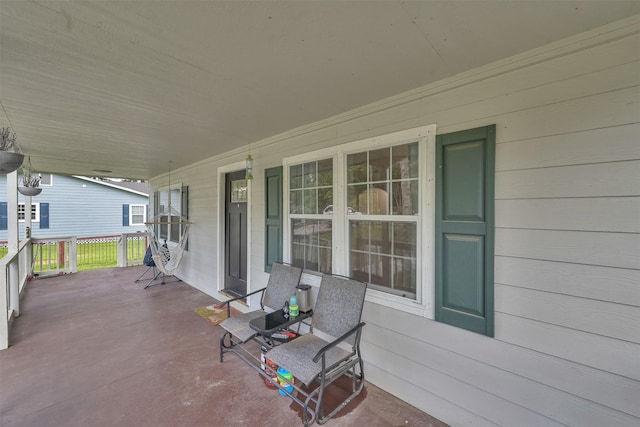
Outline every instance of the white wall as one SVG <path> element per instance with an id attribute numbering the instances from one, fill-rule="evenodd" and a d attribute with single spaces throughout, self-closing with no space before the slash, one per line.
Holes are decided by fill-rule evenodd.
<path id="1" fill-rule="evenodd" d="M 252 182 L 251 264 L 252 288 L 264 286 L 264 168 L 280 165 L 283 157 L 435 122 L 439 134 L 493 124 L 497 125 L 496 180 L 495 339 L 370 303 L 365 308 L 364 350 L 368 380 L 451 425 L 541 426 L 546 425 L 606 426 L 640 424 L 640 78 L 640 16 L 636 17 L 488 66 L 252 145 L 256 180 Z M 217 298 L 218 199 L 217 168 L 243 159 L 247 153 L 238 151 L 219 158 L 209 159 L 173 173 L 170 181 L 189 185 L 191 230 L 190 249 L 179 272 L 185 281 Z M 153 186 L 165 185 L 167 177 L 158 177 Z"/>

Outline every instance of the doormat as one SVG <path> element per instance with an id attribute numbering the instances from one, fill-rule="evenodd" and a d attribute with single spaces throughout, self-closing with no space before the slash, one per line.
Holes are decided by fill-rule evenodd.
<path id="1" fill-rule="evenodd" d="M 202 307 L 194 310 L 196 313 L 214 325 L 217 325 L 227 318 L 227 307 L 221 308 L 216 307 L 216 305 L 209 305 L 211 306 Z M 231 307 L 231 317 L 241 314 L 241 312 L 235 308 Z"/>

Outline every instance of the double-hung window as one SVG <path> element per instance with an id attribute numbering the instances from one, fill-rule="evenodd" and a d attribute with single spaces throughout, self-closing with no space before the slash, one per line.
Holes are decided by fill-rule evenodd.
<path id="1" fill-rule="evenodd" d="M 333 257 L 333 158 L 316 160 L 290 165 L 289 170 L 289 210 L 291 237 L 291 263 L 306 270 L 324 273 L 332 273 Z"/>
<path id="2" fill-rule="evenodd" d="M 416 141 L 393 146 L 353 153 L 346 156 L 347 174 L 347 194 L 349 229 L 349 248 L 350 276 L 368 282 L 373 289 L 408 298 L 415 299 L 417 287 L 417 255 L 418 227 L 420 210 L 419 201 L 419 143 Z"/>
<path id="3" fill-rule="evenodd" d="M 188 187 L 179 184 L 170 188 L 161 189 L 154 194 L 154 210 L 155 220 L 159 223 L 156 232 L 159 238 L 168 242 L 179 243 L 184 233 L 184 225 L 180 223 L 181 219 L 188 217 Z"/>
<path id="4" fill-rule="evenodd" d="M 306 273 L 320 272 L 346 275 L 370 283 L 367 299 L 412 312 L 432 316 L 434 292 L 433 271 L 434 259 L 433 242 L 435 159 L 435 124 L 359 141 L 290 158 L 284 159 L 285 183 L 285 201 L 284 260 L 304 268 Z"/>
<path id="5" fill-rule="evenodd" d="M 146 218 L 146 205 L 141 205 L 131 204 L 129 207 L 129 214 L 130 216 L 129 223 L 131 226 L 138 225 L 144 225 Z"/>

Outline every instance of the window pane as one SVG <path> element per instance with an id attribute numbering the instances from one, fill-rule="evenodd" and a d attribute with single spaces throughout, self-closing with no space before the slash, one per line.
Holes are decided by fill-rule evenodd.
<path id="1" fill-rule="evenodd" d="M 393 161 L 392 170 L 392 180 L 401 179 L 418 178 L 418 142 L 392 147 L 392 157 Z"/>
<path id="2" fill-rule="evenodd" d="M 323 213 L 331 213 L 334 211 L 329 207 L 333 205 L 333 188 L 322 188 L 318 190 L 318 209 Z"/>
<path id="3" fill-rule="evenodd" d="M 170 236 L 171 234 L 170 240 L 173 242 L 180 242 L 181 226 L 180 224 L 176 224 L 176 222 L 180 222 L 180 217 L 178 216 L 171 216 L 172 225 L 171 223 L 170 226 Z"/>
<path id="4" fill-rule="evenodd" d="M 369 152 L 369 181 L 384 181 L 390 179 L 390 149 L 388 148 L 377 150 L 373 150 Z"/>
<path id="5" fill-rule="evenodd" d="M 368 282 L 370 281 L 369 267 L 370 263 L 369 244 L 369 232 L 370 224 L 366 221 L 350 221 L 350 276 L 356 279 Z"/>
<path id="6" fill-rule="evenodd" d="M 391 257 L 377 254 L 371 254 L 370 274 L 370 283 L 388 288 L 392 288 L 392 282 L 391 263 L 392 259 Z"/>
<path id="7" fill-rule="evenodd" d="M 350 221 L 350 245 L 352 250 L 364 251 L 369 252 L 369 223 L 365 221 Z"/>
<path id="8" fill-rule="evenodd" d="M 369 209 L 368 213 L 371 215 L 388 215 L 389 211 L 389 206 L 388 187 L 387 183 L 379 183 L 370 185 L 369 194 L 368 196 L 369 200 Z M 364 203 L 364 199 L 360 201 Z"/>
<path id="9" fill-rule="evenodd" d="M 302 190 L 294 190 L 290 192 L 290 213 L 295 214 L 299 214 L 303 213 L 302 196 Z"/>
<path id="10" fill-rule="evenodd" d="M 318 214 L 317 203 L 317 189 L 311 189 L 309 190 L 303 190 L 304 209 L 303 212 L 305 214 Z"/>
<path id="11" fill-rule="evenodd" d="M 303 185 L 305 188 L 312 187 L 317 187 L 317 181 L 316 162 L 311 162 L 303 165 L 304 170 L 303 181 Z"/>
<path id="12" fill-rule="evenodd" d="M 350 222 L 350 273 L 355 278 L 367 281 L 371 284 L 372 288 L 406 297 L 414 298 L 417 280 L 416 258 L 417 224 L 409 222 L 405 223 L 382 221 L 355 220 Z"/>
<path id="13" fill-rule="evenodd" d="M 391 231 L 392 223 L 384 222 L 370 222 L 370 246 L 369 251 L 373 253 L 391 254 L 391 246 L 392 240 Z"/>
<path id="14" fill-rule="evenodd" d="M 290 167 L 290 189 L 297 189 L 302 188 L 302 165 L 295 165 Z"/>
<path id="15" fill-rule="evenodd" d="M 347 189 L 347 201 L 348 207 L 353 208 L 357 212 L 364 214 L 368 214 L 368 207 L 367 188 L 367 184 L 363 185 L 349 185 Z"/>
<path id="16" fill-rule="evenodd" d="M 347 183 L 358 183 L 367 182 L 367 153 L 366 152 L 362 153 L 352 154 L 347 156 Z"/>
<path id="17" fill-rule="evenodd" d="M 317 167 L 318 171 L 317 172 L 317 180 L 319 186 L 333 186 L 333 159 L 327 159 L 318 162 Z"/>
<path id="18" fill-rule="evenodd" d="M 320 248 L 320 259 L 319 272 L 330 274 L 332 273 L 332 248 Z"/>
<path id="19" fill-rule="evenodd" d="M 394 279 L 393 281 L 395 289 L 409 293 L 409 295 L 403 295 L 409 297 L 415 297 L 417 280 L 416 275 L 416 263 L 415 259 L 404 259 L 394 258 Z"/>
<path id="20" fill-rule="evenodd" d="M 417 227 L 415 223 L 393 223 L 393 254 L 397 256 L 416 258 Z"/>
<path id="21" fill-rule="evenodd" d="M 167 222 L 169 221 L 169 217 L 165 215 L 161 215 L 163 216 L 160 216 L 160 223 L 161 221 L 160 228 L 160 238 L 163 239 L 168 239 L 168 226 Z"/>
<path id="22" fill-rule="evenodd" d="M 418 180 L 412 180 L 410 181 L 401 181 L 392 183 L 392 193 L 393 197 L 392 204 L 392 213 L 395 215 L 415 215 L 419 212 L 418 195 Z"/>
<path id="23" fill-rule="evenodd" d="M 291 221 L 292 227 L 292 264 L 310 270 L 330 273 L 332 268 L 332 220 L 316 220 L 294 219 Z"/>

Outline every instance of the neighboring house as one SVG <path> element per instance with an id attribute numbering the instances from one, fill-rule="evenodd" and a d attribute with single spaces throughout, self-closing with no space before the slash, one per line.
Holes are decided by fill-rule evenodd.
<path id="1" fill-rule="evenodd" d="M 148 185 L 144 183 L 104 181 L 84 177 L 42 174 L 41 193 L 37 196 L 32 197 L 32 225 L 31 236 L 38 238 L 74 236 L 80 237 L 107 236 L 133 232 L 146 231 L 144 223 L 147 219 L 148 207 Z M 7 192 L 6 176 L 0 176 L 0 242 L 7 242 Z M 25 197 L 19 194 L 19 237 L 24 238 Z"/>
<path id="2" fill-rule="evenodd" d="M 245 150 L 238 150 L 207 159 L 150 181 L 155 191 L 189 189 L 190 246 L 177 273 L 184 281 L 222 300 L 227 292 L 253 291 L 266 285 L 269 262 L 280 259 L 306 266 L 302 281 L 318 285 L 318 270 L 359 277 L 371 282 L 364 311 L 363 350 L 367 380 L 451 425 L 503 426 L 640 425 L 640 73 L 640 24 L 631 18 L 374 103 L 252 144 L 255 180 L 243 182 Z"/>

